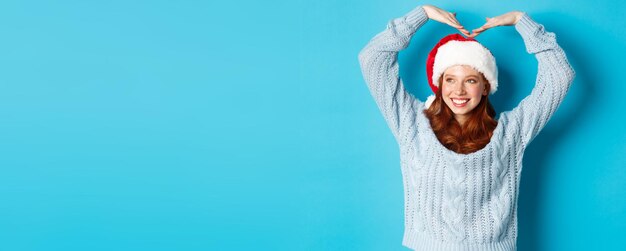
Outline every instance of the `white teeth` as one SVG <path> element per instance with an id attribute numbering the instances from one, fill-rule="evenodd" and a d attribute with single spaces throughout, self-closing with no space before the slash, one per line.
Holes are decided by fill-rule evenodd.
<path id="1" fill-rule="evenodd" d="M 463 104 L 469 101 L 468 99 L 462 100 L 456 99 L 452 99 L 453 102 L 457 104 Z"/>

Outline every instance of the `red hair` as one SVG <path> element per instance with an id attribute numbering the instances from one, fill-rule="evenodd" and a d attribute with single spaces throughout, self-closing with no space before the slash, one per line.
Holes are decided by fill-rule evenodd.
<path id="1" fill-rule="evenodd" d="M 488 98 L 488 95 L 482 97 L 480 103 L 470 112 L 469 117 L 466 122 L 462 125 L 454 118 L 454 114 L 450 108 L 444 102 L 442 96 L 442 78 L 440 78 L 439 87 L 436 92 L 436 98 L 428 109 L 424 110 L 425 115 L 429 119 L 432 128 L 439 141 L 447 148 L 455 152 L 465 154 L 474 152 L 483 148 L 489 143 L 497 124 L 495 117 L 495 111 Z M 481 73 L 482 80 L 486 83 L 485 87 L 488 94 L 490 86 Z"/>

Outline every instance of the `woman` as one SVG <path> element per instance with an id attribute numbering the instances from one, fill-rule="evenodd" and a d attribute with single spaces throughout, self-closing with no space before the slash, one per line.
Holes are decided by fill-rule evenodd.
<path id="1" fill-rule="evenodd" d="M 358 55 L 363 75 L 370 91 L 400 147 L 401 163 L 405 197 L 405 228 L 402 245 L 415 250 L 515 250 L 517 235 L 517 204 L 523 153 L 528 145 L 544 126 L 562 101 L 574 78 L 575 73 L 557 42 L 555 34 L 547 31 L 523 12 L 515 11 L 490 19 L 481 27 L 470 32 L 457 21 L 454 14 L 431 5 L 424 5 L 415 8 L 404 16 L 389 21 L 386 29 L 372 38 Z M 489 51 L 474 39 L 480 33 L 497 26 L 514 26 L 523 39 L 528 53 L 534 54 L 538 61 L 538 71 L 535 87 L 512 111 L 503 112 L 495 121 L 495 112 L 488 99 L 488 95 L 495 92 L 498 84 L 495 60 Z M 427 65 L 429 82 L 434 94 L 424 103 L 406 91 L 399 76 L 397 57 L 398 52 L 407 47 L 411 36 L 430 19 L 450 25 L 466 36 L 455 34 L 444 37 L 429 54 Z"/>

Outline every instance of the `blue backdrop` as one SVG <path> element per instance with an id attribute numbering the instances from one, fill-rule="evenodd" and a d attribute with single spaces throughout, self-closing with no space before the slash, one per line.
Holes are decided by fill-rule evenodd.
<path id="1" fill-rule="evenodd" d="M 429 3 L 457 13 L 458 20 L 471 29 L 481 26 L 486 18 L 521 9 L 555 34 L 578 75 L 561 108 L 526 151 L 519 206 L 519 250 L 625 250 L 626 208 L 626 122 L 623 99 L 626 87 L 621 76 L 626 66 L 626 18 L 618 11 L 626 9 L 624 1 L 541 0 L 517 1 L 405 1 L 371 0 L 318 1 L 306 0 L 247 1 L 31 1 L 3 0 L 0 7 L 0 250 L 408 250 L 400 245 L 403 231 L 403 195 L 398 148 L 363 81 L 356 56 L 362 47 L 392 19 L 403 15 L 418 5 Z M 513 108 L 533 87 L 537 69 L 536 58 L 525 52 L 524 43 L 513 27 L 495 27 L 476 38 L 492 50 L 499 62 L 501 89 L 492 97 L 498 112 Z M 409 90 L 423 100 L 430 94 L 425 76 L 425 56 L 439 37 L 457 30 L 431 20 L 412 39 L 410 47 L 400 53 L 401 74 Z"/>

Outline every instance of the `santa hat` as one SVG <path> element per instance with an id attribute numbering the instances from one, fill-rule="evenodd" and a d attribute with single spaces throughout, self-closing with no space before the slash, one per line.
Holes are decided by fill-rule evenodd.
<path id="1" fill-rule="evenodd" d="M 472 38 L 466 38 L 458 34 L 450 34 L 441 39 L 430 52 L 427 59 L 427 75 L 429 84 L 433 92 L 437 92 L 439 79 L 448 67 L 456 65 L 467 65 L 472 67 L 483 74 L 491 86 L 490 93 L 492 94 L 496 92 L 498 85 L 497 77 L 498 73 L 495 58 L 488 49 Z M 425 105 L 427 109 L 435 99 L 435 95 L 430 95 L 427 99 Z"/>

